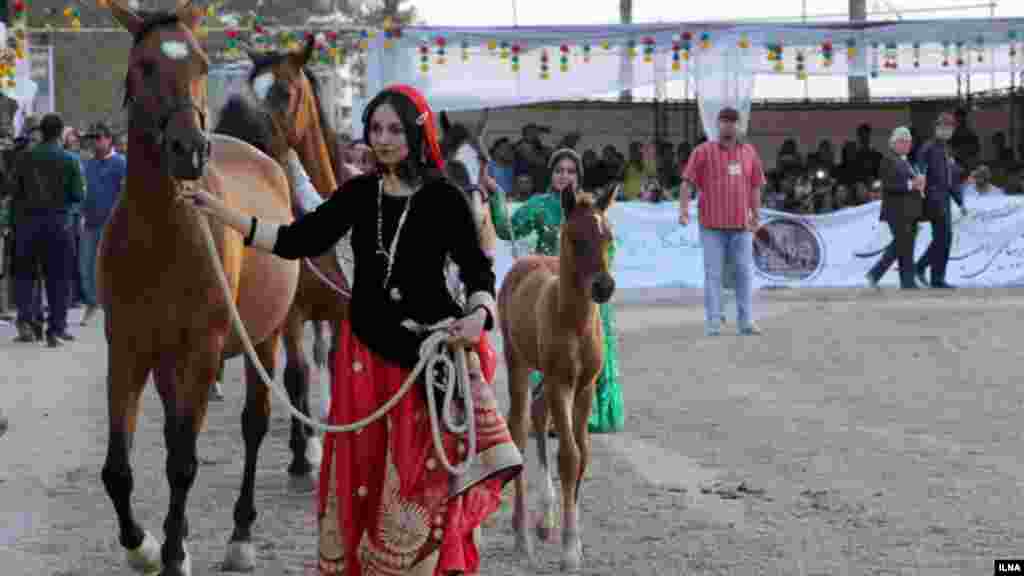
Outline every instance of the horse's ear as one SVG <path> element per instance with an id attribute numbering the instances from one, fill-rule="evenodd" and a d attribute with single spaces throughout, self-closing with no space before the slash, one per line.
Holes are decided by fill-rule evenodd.
<path id="1" fill-rule="evenodd" d="M 486 132 L 489 114 L 489 109 L 485 108 L 481 111 L 481 115 L 476 127 L 475 136 L 481 142 Z"/>
<path id="2" fill-rule="evenodd" d="M 440 125 L 442 129 L 442 134 L 446 135 L 450 132 L 451 126 L 450 118 L 445 110 L 442 110 L 439 115 L 440 117 Z"/>
<path id="3" fill-rule="evenodd" d="M 199 28 L 205 11 L 191 0 L 178 0 L 176 9 L 176 13 L 180 22 L 193 31 Z"/>
<path id="4" fill-rule="evenodd" d="M 300 50 L 292 53 L 289 57 L 291 63 L 296 70 L 301 70 L 306 66 L 313 56 L 316 46 L 317 39 L 315 34 L 309 34 L 306 38 L 306 42 Z"/>
<path id="5" fill-rule="evenodd" d="M 561 192 L 561 203 L 563 215 L 567 218 L 571 215 L 577 204 L 577 198 L 575 188 L 571 185 Z"/>
<path id="6" fill-rule="evenodd" d="M 621 188 L 621 184 L 617 184 L 613 186 L 608 186 L 604 194 L 597 200 L 596 207 L 602 212 L 606 212 L 614 202 Z"/>
<path id="7" fill-rule="evenodd" d="M 97 4 L 99 8 L 109 7 L 112 15 L 126 30 L 134 36 L 138 35 L 143 27 L 143 19 L 128 7 L 123 5 L 119 0 L 97 0 Z"/>

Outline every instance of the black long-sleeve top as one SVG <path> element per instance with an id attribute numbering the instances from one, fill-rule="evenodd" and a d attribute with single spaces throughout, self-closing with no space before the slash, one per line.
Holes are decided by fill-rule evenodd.
<path id="1" fill-rule="evenodd" d="M 374 353 L 407 369 L 413 368 L 419 359 L 419 347 L 427 335 L 413 333 L 400 324 L 407 319 L 426 325 L 451 317 L 460 317 L 465 313 L 453 298 L 447 287 L 444 270 L 447 255 L 457 264 L 467 296 L 482 291 L 494 297 L 496 279 L 492 263 L 482 249 L 470 207 L 461 192 L 445 180 L 430 181 L 411 197 L 412 203 L 399 239 L 390 280 L 387 287 L 383 286 L 387 265 L 386 257 L 378 253 L 377 224 L 379 178 L 367 175 L 350 179 L 323 204 L 290 225 L 281 226 L 273 249 L 274 254 L 287 259 L 317 256 L 327 251 L 351 229 L 355 279 L 351 298 L 351 323 L 354 334 Z M 402 212 L 408 198 L 385 195 L 382 201 L 384 250 L 389 251 Z M 393 287 L 398 289 L 400 297 L 396 302 L 392 297 Z"/>

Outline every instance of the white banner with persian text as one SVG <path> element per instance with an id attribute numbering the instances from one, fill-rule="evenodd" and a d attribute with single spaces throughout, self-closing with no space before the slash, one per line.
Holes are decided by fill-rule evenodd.
<path id="1" fill-rule="evenodd" d="M 879 202 L 823 215 L 798 215 L 766 210 L 762 211 L 762 225 L 755 237 L 755 278 L 758 286 L 815 287 L 848 287 L 865 285 L 865 272 L 876 262 L 891 239 L 887 225 L 879 220 Z M 619 288 L 703 287 L 703 260 L 698 227 L 694 224 L 684 228 L 678 224 L 678 203 L 649 204 L 624 202 L 614 205 L 610 212 L 618 245 L 614 272 Z M 968 204 L 969 214 L 963 217 L 954 206 L 954 238 L 946 280 L 955 285 L 988 287 L 1024 285 L 1024 200 L 1014 197 L 977 198 Z M 496 265 L 498 277 L 502 278 L 514 261 L 512 243 L 501 243 Z M 931 241 L 930 225 L 921 224 L 917 235 L 915 253 L 920 258 Z M 898 286 L 898 273 L 895 266 L 882 279 L 881 285 Z M 518 241 L 527 251 L 532 242 L 531 237 Z M 696 204 L 691 204 L 692 222 L 696 222 Z"/>

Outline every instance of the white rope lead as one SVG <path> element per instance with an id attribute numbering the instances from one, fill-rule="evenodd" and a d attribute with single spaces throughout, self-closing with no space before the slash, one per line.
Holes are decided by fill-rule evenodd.
<path id="1" fill-rule="evenodd" d="M 337 433 L 358 432 L 383 417 L 407 394 L 424 368 L 430 366 L 432 370 L 426 375 L 428 407 L 435 449 L 446 469 L 452 474 L 462 475 L 469 469 L 476 455 L 475 417 L 464 346 L 454 346 L 455 364 L 445 355 L 445 348 L 449 346 L 448 329 L 456 319 L 449 318 L 430 326 L 410 325 L 415 329 L 430 333 L 420 347 L 419 360 L 394 396 L 368 416 L 352 423 L 341 425 L 325 425 L 302 413 L 290 402 L 287 392 L 274 382 L 259 359 L 238 312 L 223 268 L 220 261 L 207 216 L 197 211 L 199 222 L 214 269 L 226 299 L 232 324 L 241 339 L 244 351 L 255 368 L 264 385 L 268 387 L 287 408 L 291 416 L 319 431 Z M 443 411 L 445 424 L 452 433 L 459 434 L 463 430 L 469 433 L 469 449 L 465 460 L 458 466 L 453 466 L 448 459 L 443 445 L 434 394 L 434 388 L 444 389 Z M 466 426 L 458 425 L 453 412 L 456 393 L 461 393 L 464 402 Z M 448 370 L 445 384 L 437 383 L 433 367 L 439 364 Z"/>

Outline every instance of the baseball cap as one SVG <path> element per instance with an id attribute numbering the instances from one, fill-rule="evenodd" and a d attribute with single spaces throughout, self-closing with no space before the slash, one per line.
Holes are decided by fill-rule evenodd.
<path id="1" fill-rule="evenodd" d="M 718 117 L 720 121 L 721 120 L 736 122 L 739 120 L 739 115 L 738 111 L 734 108 L 730 107 L 724 107 L 719 113 Z"/>

